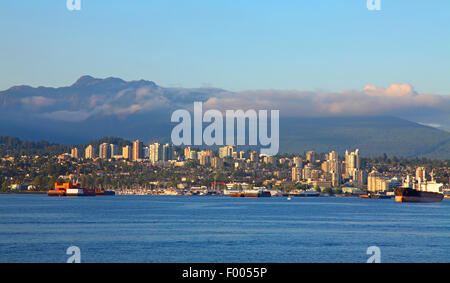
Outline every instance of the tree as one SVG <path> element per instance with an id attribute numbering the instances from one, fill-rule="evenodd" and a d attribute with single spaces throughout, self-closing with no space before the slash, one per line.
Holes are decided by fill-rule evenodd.
<path id="1" fill-rule="evenodd" d="M 32 183 L 36 190 L 47 190 L 48 188 L 48 177 L 40 176 L 38 176 L 34 178 Z"/>
<path id="2" fill-rule="evenodd" d="M 9 187 L 11 184 L 11 183 L 10 179 L 5 179 L 7 180 L 4 180 L 1 187 L 1 191 L 5 192 L 9 191 Z"/>

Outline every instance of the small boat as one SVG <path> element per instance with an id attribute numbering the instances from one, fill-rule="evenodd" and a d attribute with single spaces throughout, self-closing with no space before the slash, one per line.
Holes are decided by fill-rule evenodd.
<path id="1" fill-rule="evenodd" d="M 375 199 L 390 199 L 393 197 L 391 196 L 379 194 L 374 194 L 376 195 L 371 195 L 370 198 Z"/>
<path id="2" fill-rule="evenodd" d="M 320 195 L 320 193 L 315 190 L 308 190 L 300 192 L 298 196 L 301 197 L 319 197 Z"/>
<path id="3" fill-rule="evenodd" d="M 236 197 L 253 198 L 270 197 L 272 196 L 270 192 L 269 191 L 257 190 L 245 190 L 247 191 L 239 192 L 234 192 L 229 194 L 230 197 Z"/>
<path id="4" fill-rule="evenodd" d="M 100 190 L 96 190 L 95 193 L 97 195 L 109 196 L 113 196 L 115 195 L 115 191 L 110 191 Z"/>

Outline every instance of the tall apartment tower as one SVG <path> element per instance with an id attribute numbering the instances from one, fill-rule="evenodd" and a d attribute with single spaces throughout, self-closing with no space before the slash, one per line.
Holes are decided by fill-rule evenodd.
<path id="1" fill-rule="evenodd" d="M 132 156 L 132 147 L 128 145 L 122 148 L 122 156 L 124 159 L 131 160 Z"/>
<path id="2" fill-rule="evenodd" d="M 191 149 L 190 147 L 186 147 L 185 149 L 184 147 L 184 154 L 185 160 L 189 159 Z"/>
<path id="3" fill-rule="evenodd" d="M 317 161 L 316 154 L 314 151 L 308 151 L 306 154 L 306 159 L 311 163 L 315 163 L 316 159 Z"/>
<path id="4" fill-rule="evenodd" d="M 110 144 L 106 143 L 102 143 L 99 147 L 99 158 L 104 159 L 109 159 L 111 157 L 110 153 Z"/>
<path id="5" fill-rule="evenodd" d="M 298 168 L 302 168 L 303 166 L 303 161 L 301 157 L 297 156 L 296 155 L 293 159 L 294 166 Z"/>
<path id="6" fill-rule="evenodd" d="M 359 174 L 360 164 L 359 153 L 359 149 L 357 149 L 353 152 L 349 153 L 347 149 L 345 155 L 345 177 L 355 179 L 356 175 Z"/>
<path id="7" fill-rule="evenodd" d="M 139 140 L 137 140 L 133 142 L 133 146 L 132 159 L 134 161 L 136 161 L 140 159 L 143 159 L 143 143 Z"/>
<path id="8" fill-rule="evenodd" d="M 85 158 L 88 159 L 94 159 L 95 157 L 95 150 L 93 146 L 92 145 L 88 145 L 85 150 Z"/>
<path id="9" fill-rule="evenodd" d="M 79 158 L 79 153 L 78 148 L 72 148 L 71 153 L 71 157 L 75 159 L 79 159 L 80 157 Z"/>
<path id="10" fill-rule="evenodd" d="M 230 146 L 226 146 L 219 148 L 219 156 L 220 158 L 233 157 L 233 153 L 235 152 L 235 146 L 233 145 L 228 145 Z"/>
<path id="11" fill-rule="evenodd" d="M 173 146 L 171 144 L 167 143 L 162 147 L 162 160 L 165 161 L 173 160 L 174 158 L 174 153 Z"/>
<path id="12" fill-rule="evenodd" d="M 302 176 L 302 171 L 300 167 L 292 167 L 292 182 L 299 182 L 301 180 Z"/>
<path id="13" fill-rule="evenodd" d="M 338 153 L 335 151 L 331 151 L 328 156 L 329 168 L 330 171 L 329 171 L 332 177 L 332 185 L 336 187 L 340 185 L 341 183 L 341 174 L 340 165 L 338 157 Z"/>
<path id="14" fill-rule="evenodd" d="M 118 146 L 114 144 L 110 144 L 110 156 L 112 157 L 117 156 L 119 152 L 119 148 Z"/>
<path id="15" fill-rule="evenodd" d="M 156 162 L 162 160 L 162 148 L 160 144 L 158 143 L 154 143 L 149 146 L 149 158 L 151 162 Z"/>

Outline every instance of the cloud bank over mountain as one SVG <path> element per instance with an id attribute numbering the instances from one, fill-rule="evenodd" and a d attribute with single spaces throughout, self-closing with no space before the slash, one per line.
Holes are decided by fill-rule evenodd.
<path id="1" fill-rule="evenodd" d="M 25 86 L 14 87 L 0 93 L 0 109 L 5 112 L 21 110 L 26 111 L 26 115 L 35 115 L 54 120 L 79 122 L 94 116 L 115 116 L 122 118 L 131 115 L 161 110 L 170 111 L 181 108 L 191 109 L 193 101 L 203 101 L 205 109 L 217 109 L 221 110 L 236 109 L 279 109 L 281 116 L 296 117 L 366 116 L 389 115 L 405 118 L 413 121 L 431 125 L 439 125 L 450 128 L 450 96 L 433 94 L 419 93 L 409 84 L 395 83 L 386 88 L 381 86 L 369 85 L 360 90 L 348 90 L 339 92 L 319 91 L 285 90 L 255 90 L 239 92 L 231 92 L 224 90 L 212 88 L 187 89 L 179 88 L 167 88 L 161 87 L 150 81 L 138 81 L 126 82 L 117 78 L 98 79 L 87 76 L 83 76 L 70 87 L 54 88 L 33 88 Z"/>
<path id="2" fill-rule="evenodd" d="M 316 117 L 347 116 L 390 115 L 410 118 L 414 118 L 416 115 L 422 117 L 426 115 L 433 116 L 446 114 L 450 114 L 450 96 L 417 93 L 411 85 L 407 84 L 393 84 L 387 88 L 377 86 L 367 85 L 363 90 L 351 90 L 339 92 L 309 91 L 301 91 L 293 90 L 289 91 L 271 90 L 247 91 L 239 93 L 230 93 L 229 95 L 220 97 L 212 97 L 205 103 L 205 107 L 220 109 L 237 109 L 241 108 L 264 109 L 279 109 L 281 115 L 296 117 Z"/>

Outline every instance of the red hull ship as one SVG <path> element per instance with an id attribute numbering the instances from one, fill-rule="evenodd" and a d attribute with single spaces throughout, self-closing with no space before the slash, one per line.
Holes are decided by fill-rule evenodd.
<path id="1" fill-rule="evenodd" d="M 96 191 L 91 189 L 87 189 L 81 188 L 80 184 L 68 183 L 55 183 L 55 188 L 51 190 L 48 191 L 48 196 L 94 196 L 96 195 Z"/>

